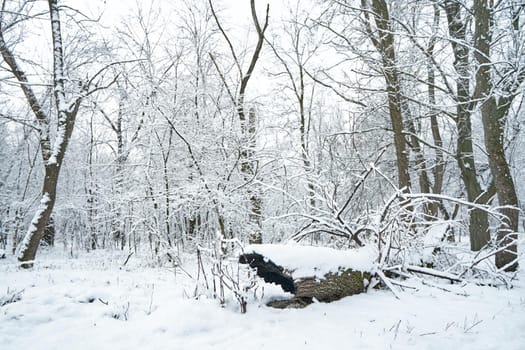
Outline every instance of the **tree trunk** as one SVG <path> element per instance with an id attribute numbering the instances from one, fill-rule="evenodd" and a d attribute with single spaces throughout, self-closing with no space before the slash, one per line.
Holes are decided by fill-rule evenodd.
<path id="1" fill-rule="evenodd" d="M 382 58 L 382 72 L 385 79 L 390 119 L 394 136 L 394 143 L 397 162 L 398 184 L 399 188 L 409 192 L 411 186 L 408 152 L 406 145 L 406 140 L 404 135 L 403 114 L 403 99 L 400 88 L 401 89 L 398 69 L 396 65 L 396 59 L 394 38 L 391 27 L 388 6 L 385 0 L 372 0 L 371 9 L 373 13 L 374 20 L 377 33 L 373 32 L 373 27 L 366 1 L 362 0 L 362 6 L 365 19 L 365 24 L 367 33 L 374 46 Z"/>
<path id="2" fill-rule="evenodd" d="M 326 274 L 322 279 L 316 278 L 307 278 L 295 281 L 296 289 L 295 298 L 300 298 L 304 300 L 306 298 L 314 298 L 321 302 L 330 302 L 338 300 L 344 297 L 361 293 L 365 291 L 364 279 L 371 277 L 367 272 L 355 271 L 351 269 L 347 269 L 339 272 Z"/>
<path id="3" fill-rule="evenodd" d="M 25 268 L 29 268 L 33 266 L 33 261 L 44 233 L 45 228 L 50 220 L 50 216 L 53 210 L 55 202 L 59 171 L 60 167 L 56 164 L 46 165 L 44 182 L 42 192 L 42 196 L 39 207 L 32 220 L 31 224 L 25 237 L 21 244 L 20 252 L 18 260 L 22 262 L 21 266 Z"/>
<path id="4" fill-rule="evenodd" d="M 505 120 L 514 97 L 514 93 L 509 93 L 496 99 L 495 88 L 491 75 L 492 65 L 490 53 L 492 42 L 492 31 L 491 24 L 493 20 L 491 9 L 486 0 L 475 0 L 474 5 L 474 12 L 476 19 L 476 25 L 474 39 L 476 49 L 475 57 L 479 66 L 476 75 L 476 97 L 483 99 L 481 108 L 485 145 L 488 155 L 489 165 L 496 189 L 500 211 L 504 216 L 497 229 L 497 235 L 498 247 L 506 247 L 497 253 L 495 261 L 498 268 L 502 268 L 506 271 L 515 271 L 518 266 L 517 257 L 517 235 L 519 215 L 517 195 L 509 165 L 506 159 L 504 146 Z M 503 91 L 510 90 L 507 86 L 503 86 Z"/>
<path id="5" fill-rule="evenodd" d="M 449 33 L 452 38 L 451 43 L 455 59 L 454 66 L 457 74 L 456 83 L 456 96 L 457 109 L 456 113 L 457 141 L 456 158 L 469 202 L 485 204 L 482 199 L 486 198 L 478 180 L 474 158 L 474 151 L 472 139 L 471 112 L 474 107 L 474 102 L 470 95 L 469 51 L 466 40 L 466 20 L 461 17 L 461 6 L 459 2 L 453 1 L 445 1 L 445 8 L 447 16 Z M 488 217 L 487 211 L 474 209 L 469 212 L 470 219 L 469 232 L 471 250 L 477 251 L 484 247 L 490 240 Z"/>
<path id="6" fill-rule="evenodd" d="M 418 175 L 419 184 L 419 188 L 420 192 L 425 193 L 430 193 L 431 186 L 430 181 L 427 170 L 427 164 L 423 150 L 416 133 L 417 133 L 414 123 L 411 119 L 410 114 L 407 123 L 410 134 L 411 147 L 414 152 L 415 156 L 415 165 L 416 171 Z M 430 209 L 431 203 L 425 203 L 423 207 L 426 220 L 427 219 L 433 219 L 434 217 Z"/>
<path id="7" fill-rule="evenodd" d="M 326 274 L 323 278 L 306 278 L 293 281 L 296 289 L 294 297 L 289 299 L 269 301 L 268 306 L 281 309 L 288 308 L 303 308 L 315 301 L 324 302 L 328 303 L 339 300 L 345 297 L 362 293 L 366 291 L 365 279 L 370 279 L 370 274 L 367 272 L 355 271 L 351 269 L 347 269 L 339 272 Z"/>
<path id="8" fill-rule="evenodd" d="M 88 167 L 89 179 L 85 181 L 87 182 L 86 188 L 87 202 L 87 210 L 89 225 L 89 230 L 90 232 L 87 245 L 89 249 L 93 250 L 97 249 L 98 242 L 97 233 L 97 229 L 95 223 L 96 210 L 95 201 L 95 191 L 96 189 L 93 171 L 93 153 L 95 145 L 93 125 L 93 115 L 91 115 L 89 127 L 90 127 L 90 138 L 88 158 Z"/>
<path id="9" fill-rule="evenodd" d="M 122 126 L 124 103 L 122 99 L 119 102 L 119 107 L 116 124 L 115 125 L 114 130 L 116 134 L 117 142 L 116 167 L 115 170 L 115 198 L 116 196 L 115 220 L 113 223 L 113 237 L 117 246 L 121 245 L 119 249 L 124 250 L 126 238 L 124 219 L 124 200 L 123 196 L 124 188 L 124 167 L 127 156 L 124 153 L 124 143 Z"/>
<path id="10" fill-rule="evenodd" d="M 482 117 L 484 130 L 486 151 L 489 155 L 489 165 L 494 179 L 500 211 L 504 218 L 497 229 L 497 236 L 498 246 L 507 248 L 496 254 L 496 267 L 503 268 L 507 271 L 516 271 L 518 267 L 517 242 L 517 235 L 519 219 L 519 205 L 515 187 L 509 165 L 506 159 L 504 147 L 505 111 L 508 110 L 508 106 L 498 106 L 493 95 L 482 105 Z"/>
<path id="11" fill-rule="evenodd" d="M 48 223 L 45 228 L 43 234 L 42 240 L 45 245 L 50 246 L 54 246 L 55 236 L 55 229 L 53 217 L 51 216 Z"/>
<path id="12" fill-rule="evenodd" d="M 29 85 L 25 74 L 21 71 L 12 54 L 4 45 L 3 38 L 0 43 L 2 54 L 19 82 L 29 104 L 38 120 L 42 126 L 40 142 L 41 150 L 45 166 L 45 174 L 40 205 L 34 217 L 22 244 L 18 259 L 25 268 L 32 267 L 40 241 L 47 225 L 55 203 L 58 178 L 67 147 L 73 131 L 75 120 L 80 104 L 81 98 L 77 98 L 71 103 L 66 102 L 63 49 L 58 0 L 48 0 L 53 44 L 53 81 L 54 93 L 57 115 L 57 131 L 53 146 L 51 147 L 48 130 L 44 127 L 49 126 L 50 117 L 46 115 L 34 93 Z"/>
<path id="13" fill-rule="evenodd" d="M 262 244 L 262 200 L 259 191 L 259 186 L 256 184 L 252 184 L 248 190 L 250 209 L 248 216 L 249 226 L 249 244 Z M 248 128 L 244 131 L 247 138 L 247 147 L 243 152 L 243 163 L 241 166 L 241 170 L 245 177 L 245 181 L 252 181 L 256 174 L 256 163 L 253 158 L 256 145 L 256 125 L 255 112 L 252 108 L 249 112 L 248 123 Z"/>
<path id="14" fill-rule="evenodd" d="M 444 169 L 445 168 L 444 157 L 442 149 L 443 145 L 438 119 L 438 113 L 435 108 L 436 104 L 435 77 L 434 68 L 432 64 L 434 56 L 435 43 L 437 39 L 437 33 L 439 29 L 440 13 L 439 4 L 433 4 L 434 12 L 433 33 L 429 41 L 427 52 L 429 59 L 427 66 L 428 92 L 429 102 L 431 107 L 430 114 L 430 121 L 431 129 L 435 146 L 434 150 L 435 154 L 435 163 L 432 170 L 434 181 L 432 188 L 432 193 L 437 194 L 441 194 L 443 185 Z M 439 208 L 443 208 L 441 202 L 432 201 L 428 207 L 429 213 L 431 217 L 437 218 Z"/>
<path id="15" fill-rule="evenodd" d="M 163 157 L 164 193 L 164 202 L 165 208 L 164 216 L 165 214 L 164 220 L 166 235 L 167 242 L 169 247 L 173 247 L 176 242 L 177 237 L 173 237 L 175 242 L 172 242 L 171 225 L 170 226 L 171 221 L 170 200 L 169 174 L 168 173 L 168 161 L 167 157 Z M 168 155 L 169 157 L 169 149 L 168 151 Z"/>

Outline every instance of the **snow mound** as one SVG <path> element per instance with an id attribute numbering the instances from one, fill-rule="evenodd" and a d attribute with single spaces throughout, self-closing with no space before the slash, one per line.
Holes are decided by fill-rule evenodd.
<path id="1" fill-rule="evenodd" d="M 378 256 L 377 248 L 371 246 L 367 246 L 350 250 L 337 250 L 332 248 L 295 245 L 269 244 L 261 244 L 259 245 L 250 245 L 245 248 L 244 253 L 257 253 L 262 255 L 289 271 L 294 279 L 309 277 L 322 277 L 329 272 L 337 273 L 341 268 L 372 272 Z"/>

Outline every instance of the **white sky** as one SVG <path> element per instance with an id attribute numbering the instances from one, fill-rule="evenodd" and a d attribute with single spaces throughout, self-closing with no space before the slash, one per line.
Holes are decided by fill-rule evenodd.
<path id="1" fill-rule="evenodd" d="M 69 3 L 76 8 L 81 8 L 88 13 L 92 15 L 99 13 L 102 9 L 104 12 L 103 19 L 105 23 L 113 21 L 118 21 L 133 13 L 133 9 L 136 9 L 138 4 L 143 8 L 149 8 L 153 2 L 153 8 L 158 8 L 172 10 L 182 3 L 182 0 L 79 0 L 69 0 Z M 222 9 L 221 16 L 224 16 L 224 20 L 233 23 L 241 25 L 251 21 L 250 0 L 213 0 L 214 7 L 218 10 Z M 284 10 L 287 0 L 256 0 L 257 12 L 262 21 L 263 21 L 266 4 L 270 4 L 270 17 L 279 18 Z M 188 0 L 189 3 L 196 2 L 207 3 L 207 0 Z"/>

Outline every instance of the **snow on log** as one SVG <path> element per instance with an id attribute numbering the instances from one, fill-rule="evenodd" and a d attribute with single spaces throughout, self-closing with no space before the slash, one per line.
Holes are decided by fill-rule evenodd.
<path id="1" fill-rule="evenodd" d="M 316 300 L 322 302 L 331 302 L 345 297 L 364 292 L 371 275 L 374 270 L 374 264 L 378 255 L 376 249 L 369 247 L 362 247 L 357 249 L 342 251 L 329 248 L 292 245 L 250 245 L 245 249 L 245 253 L 239 257 L 239 262 L 249 264 L 265 282 L 281 285 L 285 291 L 293 293 L 294 297 L 289 300 L 279 300 L 271 302 L 269 306 L 280 308 L 298 308 L 306 306 Z"/>

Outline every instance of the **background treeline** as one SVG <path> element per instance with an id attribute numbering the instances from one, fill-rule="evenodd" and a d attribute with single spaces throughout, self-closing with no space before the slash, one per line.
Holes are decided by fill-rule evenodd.
<path id="1" fill-rule="evenodd" d="M 428 244 L 428 234 L 439 222 L 443 229 L 434 243 L 454 245 L 467 240 L 472 251 L 493 248 L 498 268 L 510 270 L 516 268 L 518 227 L 525 194 L 523 81 L 525 77 L 525 5 L 520 0 L 422 0 L 418 1 L 364 0 L 291 1 L 266 4 L 257 0 L 234 11 L 226 6 L 242 6 L 215 1 L 141 2 L 129 7 L 121 17 L 107 16 L 103 2 L 83 8 L 76 2 L 3 0 L 0 21 L 0 50 L 2 55 L 0 87 L 0 248 L 14 254 L 18 246 L 22 260 L 34 259 L 28 251 L 35 243 L 61 245 L 74 255 L 77 250 L 126 249 L 156 257 L 194 250 L 197 245 L 207 246 L 218 238 L 254 243 L 286 241 L 290 238 L 339 247 L 386 241 L 386 232 L 396 232 L 397 249 Z M 57 197 L 51 192 L 54 176 Z"/>

